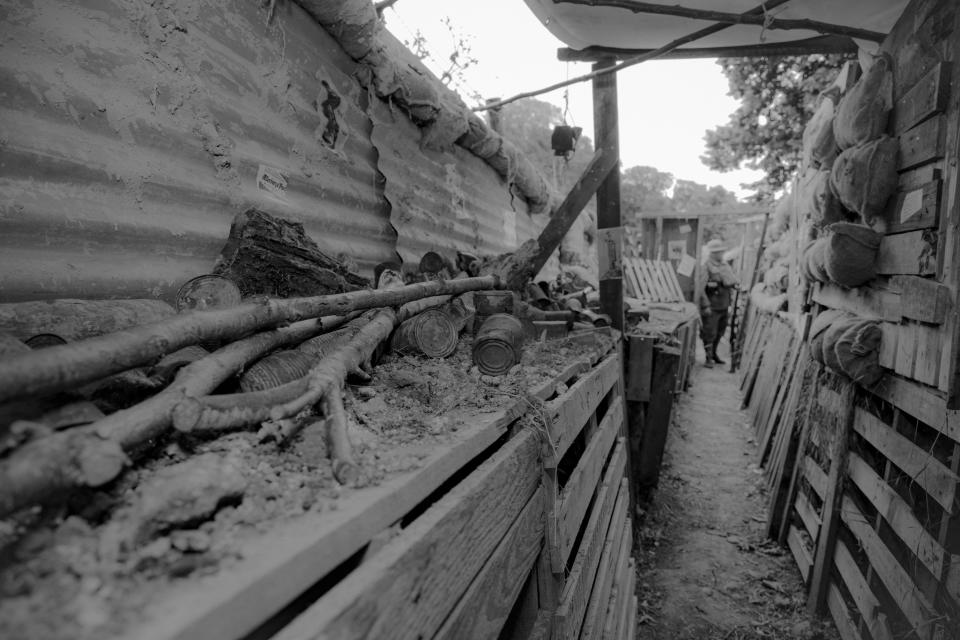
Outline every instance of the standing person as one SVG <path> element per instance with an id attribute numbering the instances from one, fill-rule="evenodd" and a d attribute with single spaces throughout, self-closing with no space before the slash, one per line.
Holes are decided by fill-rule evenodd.
<path id="1" fill-rule="evenodd" d="M 712 239 L 704 246 L 709 258 L 704 266 L 705 272 L 705 285 L 699 296 L 699 304 L 702 323 L 701 336 L 706 354 L 705 367 L 712 367 L 714 363 L 725 364 L 717 355 L 717 347 L 727 327 L 729 308 L 731 304 L 731 290 L 740 284 L 731 267 L 723 261 L 723 255 L 726 248 L 720 239 Z"/>

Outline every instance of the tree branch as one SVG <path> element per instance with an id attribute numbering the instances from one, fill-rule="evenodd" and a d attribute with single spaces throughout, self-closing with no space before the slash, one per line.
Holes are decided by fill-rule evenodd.
<path id="1" fill-rule="evenodd" d="M 878 32 L 808 19 L 782 19 L 771 17 L 767 14 L 756 15 L 740 14 L 712 10 L 689 8 L 677 5 L 667 5 L 631 0 L 553 0 L 558 4 L 562 3 L 592 6 L 611 7 L 625 9 L 635 13 L 643 13 L 672 16 L 717 22 L 732 25 L 758 25 L 770 30 L 809 30 L 828 35 L 838 35 L 878 42 L 882 42 L 887 35 Z"/>

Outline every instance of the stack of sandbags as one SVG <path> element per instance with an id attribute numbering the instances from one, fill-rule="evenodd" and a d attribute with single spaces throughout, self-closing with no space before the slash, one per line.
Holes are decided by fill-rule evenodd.
<path id="1" fill-rule="evenodd" d="M 785 309 L 788 299 L 787 293 L 770 294 L 766 286 L 763 282 L 758 282 L 754 286 L 750 293 L 751 305 L 756 309 L 768 313 L 775 313 L 781 310 Z"/>
<path id="2" fill-rule="evenodd" d="M 876 259 L 879 248 L 881 236 L 870 228 L 864 225 L 842 222 L 832 224 L 824 229 L 824 234 L 805 246 L 800 262 L 802 272 L 809 281 L 832 282 L 846 288 L 854 288 L 864 284 L 876 276 Z"/>
<path id="3" fill-rule="evenodd" d="M 884 135 L 893 105 L 892 89 L 893 85 L 892 60 L 883 54 L 842 99 L 837 108 L 833 123 L 834 137 L 842 151 L 833 163 L 830 182 L 832 189 L 844 206 L 860 215 L 866 223 L 871 224 L 880 216 L 888 199 L 897 187 L 897 157 L 899 146 L 897 141 Z"/>
<path id="4" fill-rule="evenodd" d="M 868 387 L 877 383 L 884 373 L 879 364 L 879 355 L 882 333 L 879 320 L 862 318 L 840 310 L 826 310 L 815 318 L 810 328 L 810 351 L 813 358 L 837 372 L 846 375 L 854 381 Z"/>

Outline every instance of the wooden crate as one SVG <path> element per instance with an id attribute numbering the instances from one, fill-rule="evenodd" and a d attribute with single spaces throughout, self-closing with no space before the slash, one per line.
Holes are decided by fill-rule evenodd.
<path id="1" fill-rule="evenodd" d="M 452 434 L 449 443 L 430 454 L 416 469 L 396 475 L 381 485 L 352 490 L 336 511 L 305 515 L 277 528 L 245 550 L 244 560 L 211 576 L 185 582 L 177 593 L 147 607 L 146 622 L 135 629 L 137 638 L 172 640 L 257 637 L 287 640 L 310 638 L 509 638 L 550 637 L 562 592 L 568 587 L 574 573 L 554 572 L 550 560 L 568 555 L 567 568 L 586 553 L 586 544 L 574 538 L 602 525 L 603 536 L 616 535 L 618 553 L 629 540 L 629 491 L 619 491 L 625 484 L 626 451 L 623 439 L 622 360 L 617 342 L 608 338 L 597 342 L 600 347 L 570 364 L 555 377 L 479 421 L 466 422 Z M 625 604 L 630 604 L 629 573 L 623 567 L 624 560 L 617 554 L 616 582 Z M 611 525 L 614 502 L 622 516 Z M 593 582 L 584 580 L 586 600 Z"/>

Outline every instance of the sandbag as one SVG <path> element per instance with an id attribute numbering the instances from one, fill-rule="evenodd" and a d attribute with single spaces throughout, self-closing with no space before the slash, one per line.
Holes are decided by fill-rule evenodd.
<path id="1" fill-rule="evenodd" d="M 876 259 L 882 236 L 866 226 L 850 223 L 835 223 L 825 228 L 829 235 L 816 241 L 826 243 L 823 256 L 825 269 L 830 281 L 847 288 L 851 288 L 861 286 L 876 276 Z"/>
<path id="2" fill-rule="evenodd" d="M 809 332 L 810 356 L 819 363 L 823 364 L 823 341 L 824 333 L 834 322 L 851 315 L 843 311 L 832 309 L 827 309 L 815 317 L 812 322 Z"/>
<path id="3" fill-rule="evenodd" d="M 877 59 L 875 63 L 841 99 L 834 115 L 833 128 L 835 140 L 839 147 L 844 150 L 874 140 L 883 134 L 886 129 L 888 118 L 893 105 L 893 91 L 892 60 L 885 55 Z"/>
<path id="4" fill-rule="evenodd" d="M 790 218 L 794 205 L 795 194 L 792 192 L 784 195 L 777 203 L 774 209 L 771 221 L 770 230 L 770 235 L 773 236 L 777 235 L 783 231 L 789 226 Z"/>
<path id="5" fill-rule="evenodd" d="M 857 319 L 854 323 L 850 324 L 837 341 L 834 348 L 835 355 L 843 372 L 855 382 L 868 387 L 875 385 L 885 373 L 879 362 L 879 354 L 882 337 L 882 331 L 878 322 L 873 320 Z"/>
<path id="6" fill-rule="evenodd" d="M 887 136 L 882 136 L 874 141 L 846 150 L 837 157 L 830 175 L 830 184 L 841 203 L 849 209 L 860 214 L 864 221 L 869 223 L 882 214 L 887 201 L 896 189 L 898 181 L 897 171 L 899 144 L 896 140 Z"/>
<path id="7" fill-rule="evenodd" d="M 847 330 L 856 325 L 860 321 L 856 317 L 849 314 L 832 322 L 822 333 L 822 346 L 821 351 L 823 364 L 827 366 L 838 373 L 843 373 L 842 365 L 836 350 L 836 345 Z"/>
<path id="8" fill-rule="evenodd" d="M 802 219 L 811 223 L 816 227 L 820 227 L 837 222 L 845 221 L 846 217 L 840 202 L 832 190 L 830 185 L 831 171 L 809 169 L 804 175 L 798 188 L 799 205 Z"/>
<path id="9" fill-rule="evenodd" d="M 833 90 L 823 94 L 816 110 L 804 129 L 803 136 L 803 150 L 804 162 L 806 166 L 829 170 L 839 151 L 834 134 L 833 125 L 837 95 L 837 91 Z"/>
<path id="10" fill-rule="evenodd" d="M 826 256 L 830 241 L 828 237 L 824 236 L 808 243 L 804 249 L 801 258 L 801 268 L 803 273 L 811 283 L 815 281 L 826 283 L 831 281 L 826 268 L 827 256 Z"/>

